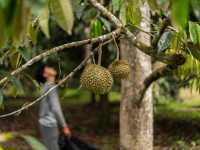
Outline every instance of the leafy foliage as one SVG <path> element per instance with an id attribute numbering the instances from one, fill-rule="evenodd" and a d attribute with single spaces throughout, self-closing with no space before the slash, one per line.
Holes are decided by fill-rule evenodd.
<path id="1" fill-rule="evenodd" d="M 47 5 L 41 12 L 41 14 L 39 16 L 39 24 L 42 31 L 48 39 L 50 37 L 49 28 L 49 9 Z"/>
<path id="2" fill-rule="evenodd" d="M 106 31 L 111 31 L 113 26 L 108 19 L 101 16 L 95 9 L 90 6 L 86 0 L 35 0 L 0 0 L 0 20 L 1 18 L 0 27 L 1 36 L 0 41 L 0 46 L 2 49 L 0 52 L 0 60 L 2 67 L 9 72 L 23 63 L 27 61 L 32 57 L 42 52 L 41 49 L 45 49 L 71 41 L 82 39 L 86 37 L 85 29 L 89 27 L 90 37 L 96 37 L 101 35 Z M 180 68 L 177 75 L 181 78 L 187 77 L 193 71 L 199 78 L 200 74 L 199 64 L 200 56 L 199 45 L 200 47 L 200 36 L 199 13 L 200 9 L 199 0 L 175 0 L 171 1 L 167 0 L 113 0 L 109 1 L 105 1 L 104 5 L 116 15 L 122 22 L 126 26 L 130 25 L 138 27 L 142 19 L 146 20 L 148 21 L 155 30 L 148 34 L 155 37 L 161 25 L 157 22 L 162 22 L 163 18 L 171 17 L 172 26 L 169 26 L 163 33 L 157 45 L 157 53 L 168 53 L 172 54 L 176 53 L 180 53 L 184 55 L 188 58 L 187 62 Z M 62 77 L 64 71 L 61 70 L 68 67 L 67 72 L 69 72 L 72 66 L 77 63 L 72 62 L 71 55 L 74 59 L 76 54 L 63 53 L 60 55 L 53 56 L 49 58 L 58 64 Z M 14 88 L 15 94 L 20 94 L 24 93 L 23 85 L 19 77 L 9 77 Z M 153 16 L 150 21 L 143 16 L 141 16 L 141 6 L 144 2 L 148 2 Z M 110 44 L 108 47 L 109 51 L 113 56 L 113 47 L 109 48 Z M 191 18 L 191 12 L 196 18 Z M 27 74 L 33 74 L 30 70 Z M 79 49 L 82 57 L 84 55 Z M 5 74 L 0 77 L 6 76 L 9 74 Z M 79 62 L 76 58 L 74 61 Z M 74 36 L 70 36 L 71 33 Z M 62 29 L 61 31 L 58 27 Z"/>
<path id="3" fill-rule="evenodd" d="M 189 9 L 189 0 L 173 0 L 172 3 L 172 20 L 173 22 L 178 28 L 183 29 L 187 26 L 188 21 Z"/>
<path id="4" fill-rule="evenodd" d="M 74 22 L 74 17 L 72 8 L 70 0 L 50 0 L 50 5 L 53 17 L 55 17 L 56 22 L 60 25 L 59 26 L 69 34 L 72 34 L 72 30 Z"/>
<path id="5" fill-rule="evenodd" d="M 198 21 L 200 21 L 200 1 L 198 0 L 190 0 L 190 4 L 191 3 L 193 9 L 192 10 Z"/>
<path id="6" fill-rule="evenodd" d="M 30 146 L 34 149 L 32 150 L 47 150 L 47 149 L 44 145 L 39 142 L 38 143 L 38 139 L 37 141 L 34 137 L 26 135 L 21 136 L 23 137 L 26 142 L 30 145 L 32 145 Z"/>
<path id="7" fill-rule="evenodd" d="M 193 22 L 189 22 L 189 28 L 190 38 L 194 45 L 198 44 L 200 47 L 200 25 L 198 25 L 198 24 Z"/>
<path id="8" fill-rule="evenodd" d="M 3 101 L 4 95 L 3 97 L 3 92 L 0 88 L 0 109 L 2 107 Z"/>
<path id="9" fill-rule="evenodd" d="M 47 150 L 47 148 L 35 138 L 31 136 L 27 135 L 23 135 L 18 133 L 8 132 L 3 132 L 5 133 L 1 133 L 0 136 L 0 141 L 1 143 L 6 142 L 7 142 L 16 138 L 19 137 L 23 138 L 32 148 L 34 150 Z M 0 149 L 1 150 L 1 146 Z"/>
<path id="10" fill-rule="evenodd" d="M 115 13 L 120 10 L 120 6 L 122 2 L 122 0 L 112 0 L 112 4 L 113 12 Z"/>
<path id="11" fill-rule="evenodd" d="M 92 21 L 91 24 L 90 28 L 91 32 L 91 36 L 93 37 L 97 37 L 103 34 L 101 33 L 103 32 L 102 29 L 102 23 L 97 19 L 96 19 Z"/>

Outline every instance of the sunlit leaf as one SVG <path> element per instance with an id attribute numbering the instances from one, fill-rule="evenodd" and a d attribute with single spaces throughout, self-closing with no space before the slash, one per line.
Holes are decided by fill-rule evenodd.
<path id="1" fill-rule="evenodd" d="M 15 45 L 16 45 L 20 44 L 23 40 L 26 34 L 28 27 L 28 22 L 30 18 L 29 19 L 30 15 L 30 11 L 25 4 L 25 2 L 21 0 L 17 0 L 17 6 L 14 21 L 13 19 L 12 30 L 13 38 L 12 38 Z"/>
<path id="2" fill-rule="evenodd" d="M 39 29 L 39 26 L 34 27 L 32 24 L 29 24 L 28 32 L 28 36 L 31 40 L 34 46 L 35 45 L 37 44 L 37 37 Z"/>
<path id="3" fill-rule="evenodd" d="M 180 29 L 184 29 L 186 26 L 188 22 L 189 8 L 189 0 L 173 0 L 172 3 L 172 18 L 173 24 L 179 28 Z"/>
<path id="4" fill-rule="evenodd" d="M 27 143 L 31 146 L 33 150 L 47 150 L 47 148 L 35 138 L 31 136 L 24 135 L 22 136 Z"/>
<path id="5" fill-rule="evenodd" d="M 199 43 L 198 42 L 198 31 L 197 24 L 193 22 L 189 22 L 189 30 L 191 41 L 195 44 Z"/>
<path id="6" fill-rule="evenodd" d="M 7 40 L 7 34 L 5 33 L 5 29 L 6 25 L 4 19 L 4 13 L 1 9 L 0 11 L 0 21 L 1 19 L 0 24 L 0 31 L 1 35 L 0 40 L 0 47 L 3 47 L 5 44 Z"/>
<path id="7" fill-rule="evenodd" d="M 38 15 L 38 11 L 39 12 L 45 7 L 48 5 L 48 1 L 50 0 L 25 0 L 26 4 L 31 8 L 33 14 L 37 16 Z"/>
<path id="8" fill-rule="evenodd" d="M 127 23 L 133 25 L 139 25 L 141 21 L 142 17 L 141 17 L 140 2 L 139 0 L 132 0 L 128 2 L 127 9 L 126 13 Z"/>
<path id="9" fill-rule="evenodd" d="M 4 150 L 5 149 L 1 146 L 0 145 L 0 150 Z"/>
<path id="10" fill-rule="evenodd" d="M 92 37 L 97 37 L 101 35 L 102 35 L 102 26 L 101 22 L 97 19 L 96 19 L 91 22 L 90 31 L 92 33 L 90 33 Z"/>
<path id="11" fill-rule="evenodd" d="M 0 0 L 0 8 L 6 8 L 8 6 L 9 2 L 9 0 Z"/>
<path id="12" fill-rule="evenodd" d="M 49 9 L 47 5 L 41 12 L 39 16 L 39 21 L 38 19 L 39 25 L 42 31 L 48 39 L 50 37 L 49 30 Z"/>
<path id="13" fill-rule="evenodd" d="M 119 17 L 121 21 L 123 24 L 124 25 L 128 24 L 127 23 L 126 12 L 126 5 L 124 1 L 121 6 Z"/>
<path id="14" fill-rule="evenodd" d="M 200 20 L 200 0 L 190 0 L 192 7 L 192 11 L 193 9 L 194 14 L 198 20 L 199 22 Z"/>
<path id="15" fill-rule="evenodd" d="M 74 23 L 74 17 L 72 8 L 70 0 L 50 0 L 50 3 L 52 14 L 55 18 L 55 19 L 59 26 L 69 34 L 73 33 L 72 32 L 72 30 Z"/>
<path id="16" fill-rule="evenodd" d="M 148 0 L 148 3 L 149 5 L 152 10 L 157 10 L 158 8 L 157 0 Z"/>
<path id="17" fill-rule="evenodd" d="M 10 61 L 9 61 L 12 68 L 16 68 L 18 66 L 19 60 L 19 55 L 21 54 L 18 53 L 16 48 L 11 48 L 10 50 L 9 48 L 9 53 L 8 57 Z"/>
<path id="18" fill-rule="evenodd" d="M 3 92 L 0 88 L 0 108 L 1 108 L 3 104 L 4 94 L 3 96 Z"/>
<path id="19" fill-rule="evenodd" d="M 6 142 L 15 138 L 15 135 L 13 133 L 9 132 L 4 132 L 6 133 L 1 133 L 0 136 L 0 142 Z"/>
<path id="20" fill-rule="evenodd" d="M 189 50 L 194 58 L 195 58 L 200 61 L 200 49 L 198 48 L 199 47 L 192 44 L 189 45 Z"/>
<path id="21" fill-rule="evenodd" d="M 118 11 L 119 11 L 121 4 L 121 0 L 112 0 L 112 5 L 113 11 L 114 13 Z"/>
<path id="22" fill-rule="evenodd" d="M 200 25 L 197 25 L 198 38 L 198 43 L 200 47 Z"/>

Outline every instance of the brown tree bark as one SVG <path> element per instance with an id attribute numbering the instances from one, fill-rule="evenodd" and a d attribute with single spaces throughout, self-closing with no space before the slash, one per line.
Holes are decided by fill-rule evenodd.
<path id="1" fill-rule="evenodd" d="M 123 59 L 127 59 L 131 66 L 131 71 L 130 80 L 126 81 L 122 81 L 122 90 L 121 88 L 122 95 L 122 99 L 120 111 L 120 142 L 121 150 L 153 150 L 153 110 L 152 93 L 152 89 L 150 88 L 147 90 L 140 106 L 137 105 L 136 102 L 139 95 L 139 91 L 142 87 L 142 84 L 147 76 L 152 73 L 151 58 L 134 47 L 132 45 L 127 39 L 123 39 L 125 40 L 121 40 L 121 54 Z M 148 45 L 150 45 L 150 36 L 143 32 L 139 32 L 137 36 L 138 39 Z M 146 3 L 141 8 L 142 13 L 143 17 L 150 18 L 149 9 Z M 141 23 L 141 28 L 146 31 L 150 31 L 150 26 L 146 19 L 143 19 Z"/>

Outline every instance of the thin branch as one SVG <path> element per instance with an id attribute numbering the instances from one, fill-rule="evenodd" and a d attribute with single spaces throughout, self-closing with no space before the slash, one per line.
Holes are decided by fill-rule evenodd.
<path id="1" fill-rule="evenodd" d="M 138 96 L 139 94 L 139 97 L 137 103 L 140 107 L 141 104 L 147 89 L 149 88 L 152 83 L 165 76 L 167 76 L 172 75 L 173 71 L 179 67 L 179 66 L 184 64 L 186 60 L 182 55 L 177 54 L 173 56 L 175 64 L 171 65 L 166 65 L 157 69 L 154 71 L 147 77 L 146 78 L 143 83 L 141 90 L 140 89 Z"/>
<path id="2" fill-rule="evenodd" d="M 76 74 L 74 73 L 76 73 L 87 64 L 87 61 L 98 51 L 99 47 L 96 48 L 92 51 L 90 53 L 74 70 L 63 78 L 63 79 L 58 82 L 58 84 L 57 84 L 51 88 L 42 95 L 32 102 L 24 105 L 19 109 L 16 110 L 6 114 L 0 115 L 0 118 L 3 118 L 11 116 L 16 114 L 20 114 L 23 111 L 27 109 L 40 101 L 46 96 L 53 90 L 60 86 L 61 85 L 66 82 Z M 102 46 L 107 44 L 111 42 L 114 39 L 110 39 L 108 40 L 103 43 L 102 42 Z"/>
<path id="3" fill-rule="evenodd" d="M 121 32 L 121 28 L 119 28 L 107 34 L 94 38 L 74 42 L 61 45 L 45 51 L 45 52 L 38 55 L 34 57 L 24 64 L 19 68 L 18 68 L 10 73 L 10 75 L 15 75 L 23 71 L 30 66 L 37 62 L 43 58 L 47 57 L 47 56 L 51 55 L 60 51 L 62 51 L 67 48 L 69 48 L 81 46 L 87 44 L 91 44 L 99 42 L 103 42 L 112 38 L 113 35 L 118 36 Z M 4 78 L 0 80 L 0 86 L 8 80 L 8 77 L 4 77 Z"/>

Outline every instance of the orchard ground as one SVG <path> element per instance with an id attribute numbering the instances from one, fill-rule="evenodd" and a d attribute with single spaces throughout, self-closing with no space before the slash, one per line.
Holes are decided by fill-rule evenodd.
<path id="1" fill-rule="evenodd" d="M 191 92 L 187 90 L 181 90 L 180 101 L 166 99 L 165 97 L 161 97 L 158 104 L 154 108 L 154 140 L 155 150 L 178 150 L 182 148 L 186 150 L 200 150 L 200 96 L 196 93 L 191 94 Z M 94 143 L 99 146 L 103 150 L 118 150 L 119 140 L 119 105 L 120 95 L 116 92 L 111 92 L 109 95 L 110 102 L 109 103 L 109 110 L 105 118 L 109 118 L 109 121 L 102 121 L 102 117 L 99 100 L 94 104 L 91 104 L 89 100 L 90 92 L 72 89 L 68 89 L 64 92 L 62 92 L 62 97 L 61 101 L 66 120 L 67 120 L 70 125 L 73 134 L 90 143 Z M 0 130 L 4 132 L 10 131 L 17 132 L 34 136 L 40 138 L 38 129 L 37 116 L 38 105 L 37 105 L 23 112 L 19 115 L 3 119 L 0 122 Z M 5 101 L 4 108 L 0 112 L 3 113 L 9 112 L 18 108 L 28 101 L 26 99 L 12 99 Z M 3 144 L 6 150 L 32 150 L 27 144 L 19 139 L 17 139 Z"/>

